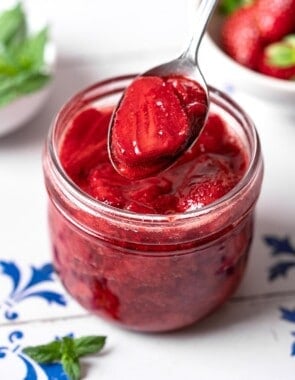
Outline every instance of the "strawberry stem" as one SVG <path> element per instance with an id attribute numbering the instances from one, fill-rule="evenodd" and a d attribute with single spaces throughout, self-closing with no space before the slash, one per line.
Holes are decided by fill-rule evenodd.
<path id="1" fill-rule="evenodd" d="M 229 15 L 234 12 L 238 9 L 242 7 L 252 5 L 253 1 L 254 0 L 221 0 L 219 7 L 219 9 L 222 14 Z"/>

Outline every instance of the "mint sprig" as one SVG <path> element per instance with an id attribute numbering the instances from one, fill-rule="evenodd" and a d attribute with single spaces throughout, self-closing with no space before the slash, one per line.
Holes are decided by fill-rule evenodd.
<path id="1" fill-rule="evenodd" d="M 75 349 L 75 344 L 72 338 L 68 337 L 64 337 L 61 342 L 61 363 L 65 371 L 71 380 L 79 380 L 80 378 L 81 372 L 78 354 L 77 353 Z"/>
<path id="2" fill-rule="evenodd" d="M 21 4 L 17 4 L 15 7 L 0 14 L 0 107 L 5 105 L 11 102 L 20 96 L 34 92 L 45 86 L 51 78 L 47 71 L 44 59 L 45 49 L 48 39 L 48 29 L 45 28 L 33 35 L 28 35 L 26 16 Z"/>
<path id="3" fill-rule="evenodd" d="M 54 341 L 44 345 L 32 346 L 24 348 L 23 352 L 37 362 L 43 364 L 57 363 L 58 361 L 62 365 L 64 370 L 68 376 L 70 380 L 79 380 L 81 377 L 81 372 L 79 359 L 84 356 L 100 352 L 105 345 L 106 340 L 106 336 L 86 336 L 78 338 L 74 338 L 66 336 L 59 340 Z"/>
<path id="4" fill-rule="evenodd" d="M 22 40 L 26 32 L 26 20 L 24 12 L 21 4 L 17 4 L 14 8 L 5 11 L 0 14 L 0 44 L 7 45 L 13 45 Z"/>

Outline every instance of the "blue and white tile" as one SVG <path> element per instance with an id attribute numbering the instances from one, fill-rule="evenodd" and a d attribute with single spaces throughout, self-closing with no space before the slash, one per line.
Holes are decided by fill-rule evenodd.
<path id="1" fill-rule="evenodd" d="M 47 262 L 41 265 L 29 265 L 19 262 L 11 260 L 0 260 L 0 286 L 1 290 L 0 297 L 0 325 L 15 322 L 19 322 L 53 317 L 57 318 L 70 315 L 82 315 L 86 312 L 76 304 L 66 292 L 58 280 L 51 263 Z"/>
<path id="2" fill-rule="evenodd" d="M 98 334 L 107 336 L 107 343 L 100 355 L 81 359 L 83 379 L 95 380 L 99 378 L 103 380 L 116 379 L 126 380 L 147 379 L 179 380 L 180 378 L 210 380 L 217 378 L 221 380 L 244 380 L 249 379 L 270 380 L 294 380 L 295 359 L 293 355 L 295 338 L 291 333 L 295 330 L 294 319 L 295 302 L 286 296 L 282 301 L 283 306 L 279 306 L 275 300 L 258 300 L 229 303 L 215 314 L 192 328 L 169 334 L 139 334 L 126 331 L 94 317 L 84 317 L 39 323 L 21 324 L 16 327 L 8 326 L 0 328 L 0 374 L 6 379 L 22 380 L 65 379 L 61 367 L 57 366 L 41 367 L 22 354 L 21 349 L 28 345 L 44 344 L 54 339 L 70 334 L 77 336 Z"/>

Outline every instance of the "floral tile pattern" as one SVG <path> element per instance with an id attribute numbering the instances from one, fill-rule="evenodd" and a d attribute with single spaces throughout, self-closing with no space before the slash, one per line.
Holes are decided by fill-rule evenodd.
<path id="1" fill-rule="evenodd" d="M 40 267 L 31 266 L 26 272 L 20 268 L 20 266 L 14 262 L 2 261 L 0 259 L 0 282 L 2 277 L 5 276 L 10 280 L 10 289 L 9 293 L 5 295 L 4 299 L 0 305 L 0 309 L 2 312 L 4 318 L 9 321 L 14 321 L 19 318 L 18 305 L 30 298 L 37 298 L 42 299 L 50 305 L 55 304 L 64 307 L 67 305 L 66 297 L 57 286 L 51 286 L 55 279 L 53 267 L 51 263 L 47 263 Z"/>
<path id="2" fill-rule="evenodd" d="M 15 368 L 18 368 L 18 379 L 33 380 L 41 379 L 48 380 L 67 380 L 67 377 L 61 365 L 57 363 L 52 365 L 40 365 L 32 360 L 23 353 L 22 352 L 22 341 L 24 337 L 24 333 L 20 330 L 14 330 L 8 335 L 6 345 L 0 347 L 0 372 L 2 366 L 2 372 L 11 379 L 15 378 L 16 374 Z"/>
<path id="3" fill-rule="evenodd" d="M 264 236 L 264 240 L 267 246 L 269 247 L 271 256 L 277 261 L 270 267 L 269 272 L 269 280 L 273 281 L 280 277 L 287 277 L 290 271 L 295 269 L 295 248 L 292 244 L 290 237 L 282 237 L 282 238 L 272 235 Z"/>

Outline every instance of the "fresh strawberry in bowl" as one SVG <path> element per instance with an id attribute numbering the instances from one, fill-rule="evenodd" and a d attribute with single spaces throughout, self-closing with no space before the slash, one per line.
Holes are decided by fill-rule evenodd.
<path id="1" fill-rule="evenodd" d="M 287 36 L 280 41 L 269 45 L 264 49 L 262 54 L 258 65 L 258 71 L 263 74 L 277 78 L 288 80 L 295 80 L 295 34 Z"/>
<path id="2" fill-rule="evenodd" d="M 275 42 L 281 39 L 285 36 L 295 31 L 295 0 L 258 0 L 255 5 L 256 21 L 261 34 L 261 38 L 267 43 Z"/>
<path id="3" fill-rule="evenodd" d="M 255 16 L 255 7 L 251 6 L 246 6 L 238 9 L 226 20 L 221 29 L 221 41 L 225 51 L 237 62 L 244 66 L 254 70 L 257 68 L 263 48 L 263 40 L 262 40 Z"/>
<path id="4" fill-rule="evenodd" d="M 207 48 L 206 52 L 216 64 L 212 69 L 208 69 L 207 76 L 212 74 L 215 80 L 222 78 L 223 83 L 227 83 L 250 95 L 276 104 L 289 111 L 295 112 L 294 102 L 295 98 L 295 0 L 221 0 L 217 9 L 210 22 L 206 38 Z"/>

